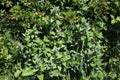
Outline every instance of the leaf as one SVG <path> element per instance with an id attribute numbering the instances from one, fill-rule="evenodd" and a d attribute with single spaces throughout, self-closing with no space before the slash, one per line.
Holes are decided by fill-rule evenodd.
<path id="1" fill-rule="evenodd" d="M 27 67 L 28 68 L 25 68 L 22 72 L 22 76 L 30 76 L 35 74 L 36 70 L 32 69 Z"/>
<path id="2" fill-rule="evenodd" d="M 55 76 L 59 76 L 59 71 L 57 70 L 53 70 L 55 71 L 52 71 L 49 73 L 51 77 Z"/>
<path id="3" fill-rule="evenodd" d="M 55 35 L 55 32 L 54 31 L 50 31 L 51 36 L 52 35 Z"/>
<path id="4" fill-rule="evenodd" d="M 56 22 L 57 27 L 58 26 L 62 24 L 61 23 L 58 19 Z"/>
<path id="5" fill-rule="evenodd" d="M 115 24 L 116 22 L 117 21 L 113 19 L 111 22 L 111 24 Z"/>
<path id="6" fill-rule="evenodd" d="M 0 58 L 7 57 L 8 53 L 8 48 L 7 48 L 3 46 L 2 50 L 1 48 L 1 53 L 3 54 L 0 54 Z"/>
<path id="7" fill-rule="evenodd" d="M 18 69 L 14 74 L 14 75 L 16 78 L 19 77 L 19 76 L 21 73 L 20 69 L 19 71 Z"/>
<path id="8" fill-rule="evenodd" d="M 45 42 L 49 42 L 48 38 L 45 36 L 44 35 L 44 40 Z"/>
<path id="9" fill-rule="evenodd" d="M 83 10 L 87 11 L 89 7 L 88 6 L 84 6 L 86 7 L 83 7 Z"/>
<path id="10" fill-rule="evenodd" d="M 44 80 L 44 75 L 42 73 L 41 75 L 37 75 L 38 79 L 40 80 Z"/>

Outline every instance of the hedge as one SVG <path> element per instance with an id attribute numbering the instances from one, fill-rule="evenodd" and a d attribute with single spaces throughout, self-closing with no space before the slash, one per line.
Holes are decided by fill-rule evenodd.
<path id="1" fill-rule="evenodd" d="M 120 78 L 120 36 L 119 38 L 120 32 L 120 1 L 118 0 L 60 0 L 0 0 L 0 80 L 119 80 Z"/>

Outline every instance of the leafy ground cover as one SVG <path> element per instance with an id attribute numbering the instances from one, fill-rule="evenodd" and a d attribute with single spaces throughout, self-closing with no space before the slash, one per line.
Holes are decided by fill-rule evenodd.
<path id="1" fill-rule="evenodd" d="M 0 0 L 0 80 L 119 80 L 120 78 L 120 36 L 119 38 L 120 32 L 120 1 L 118 0 L 60 0 Z"/>

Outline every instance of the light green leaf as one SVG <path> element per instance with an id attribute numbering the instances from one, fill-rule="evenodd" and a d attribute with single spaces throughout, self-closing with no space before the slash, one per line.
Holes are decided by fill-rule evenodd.
<path id="1" fill-rule="evenodd" d="M 45 36 L 44 35 L 44 40 L 45 42 L 49 42 L 48 38 Z"/>
<path id="2" fill-rule="evenodd" d="M 29 68 L 25 68 L 22 72 L 22 76 L 30 76 L 35 74 L 36 70 Z"/>
<path id="3" fill-rule="evenodd" d="M 42 73 L 41 75 L 37 75 L 38 79 L 40 80 L 44 80 L 44 75 Z"/>
<path id="4" fill-rule="evenodd" d="M 14 73 L 14 75 L 16 78 L 19 77 L 19 76 L 21 72 L 22 71 L 18 70 Z"/>
<path id="5" fill-rule="evenodd" d="M 50 74 L 51 77 L 55 76 L 59 76 L 59 71 L 57 70 L 53 70 L 55 71 L 51 71 Z"/>

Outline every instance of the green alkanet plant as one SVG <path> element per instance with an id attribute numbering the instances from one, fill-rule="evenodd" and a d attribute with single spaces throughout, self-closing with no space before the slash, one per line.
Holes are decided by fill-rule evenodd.
<path id="1" fill-rule="evenodd" d="M 118 0 L 60 0 L 5 0 L 1 0 L 0 3 L 0 80 L 119 80 L 120 78 L 120 39 L 119 34 L 120 36 L 120 26 L 119 28 L 120 22 L 120 1 Z"/>

